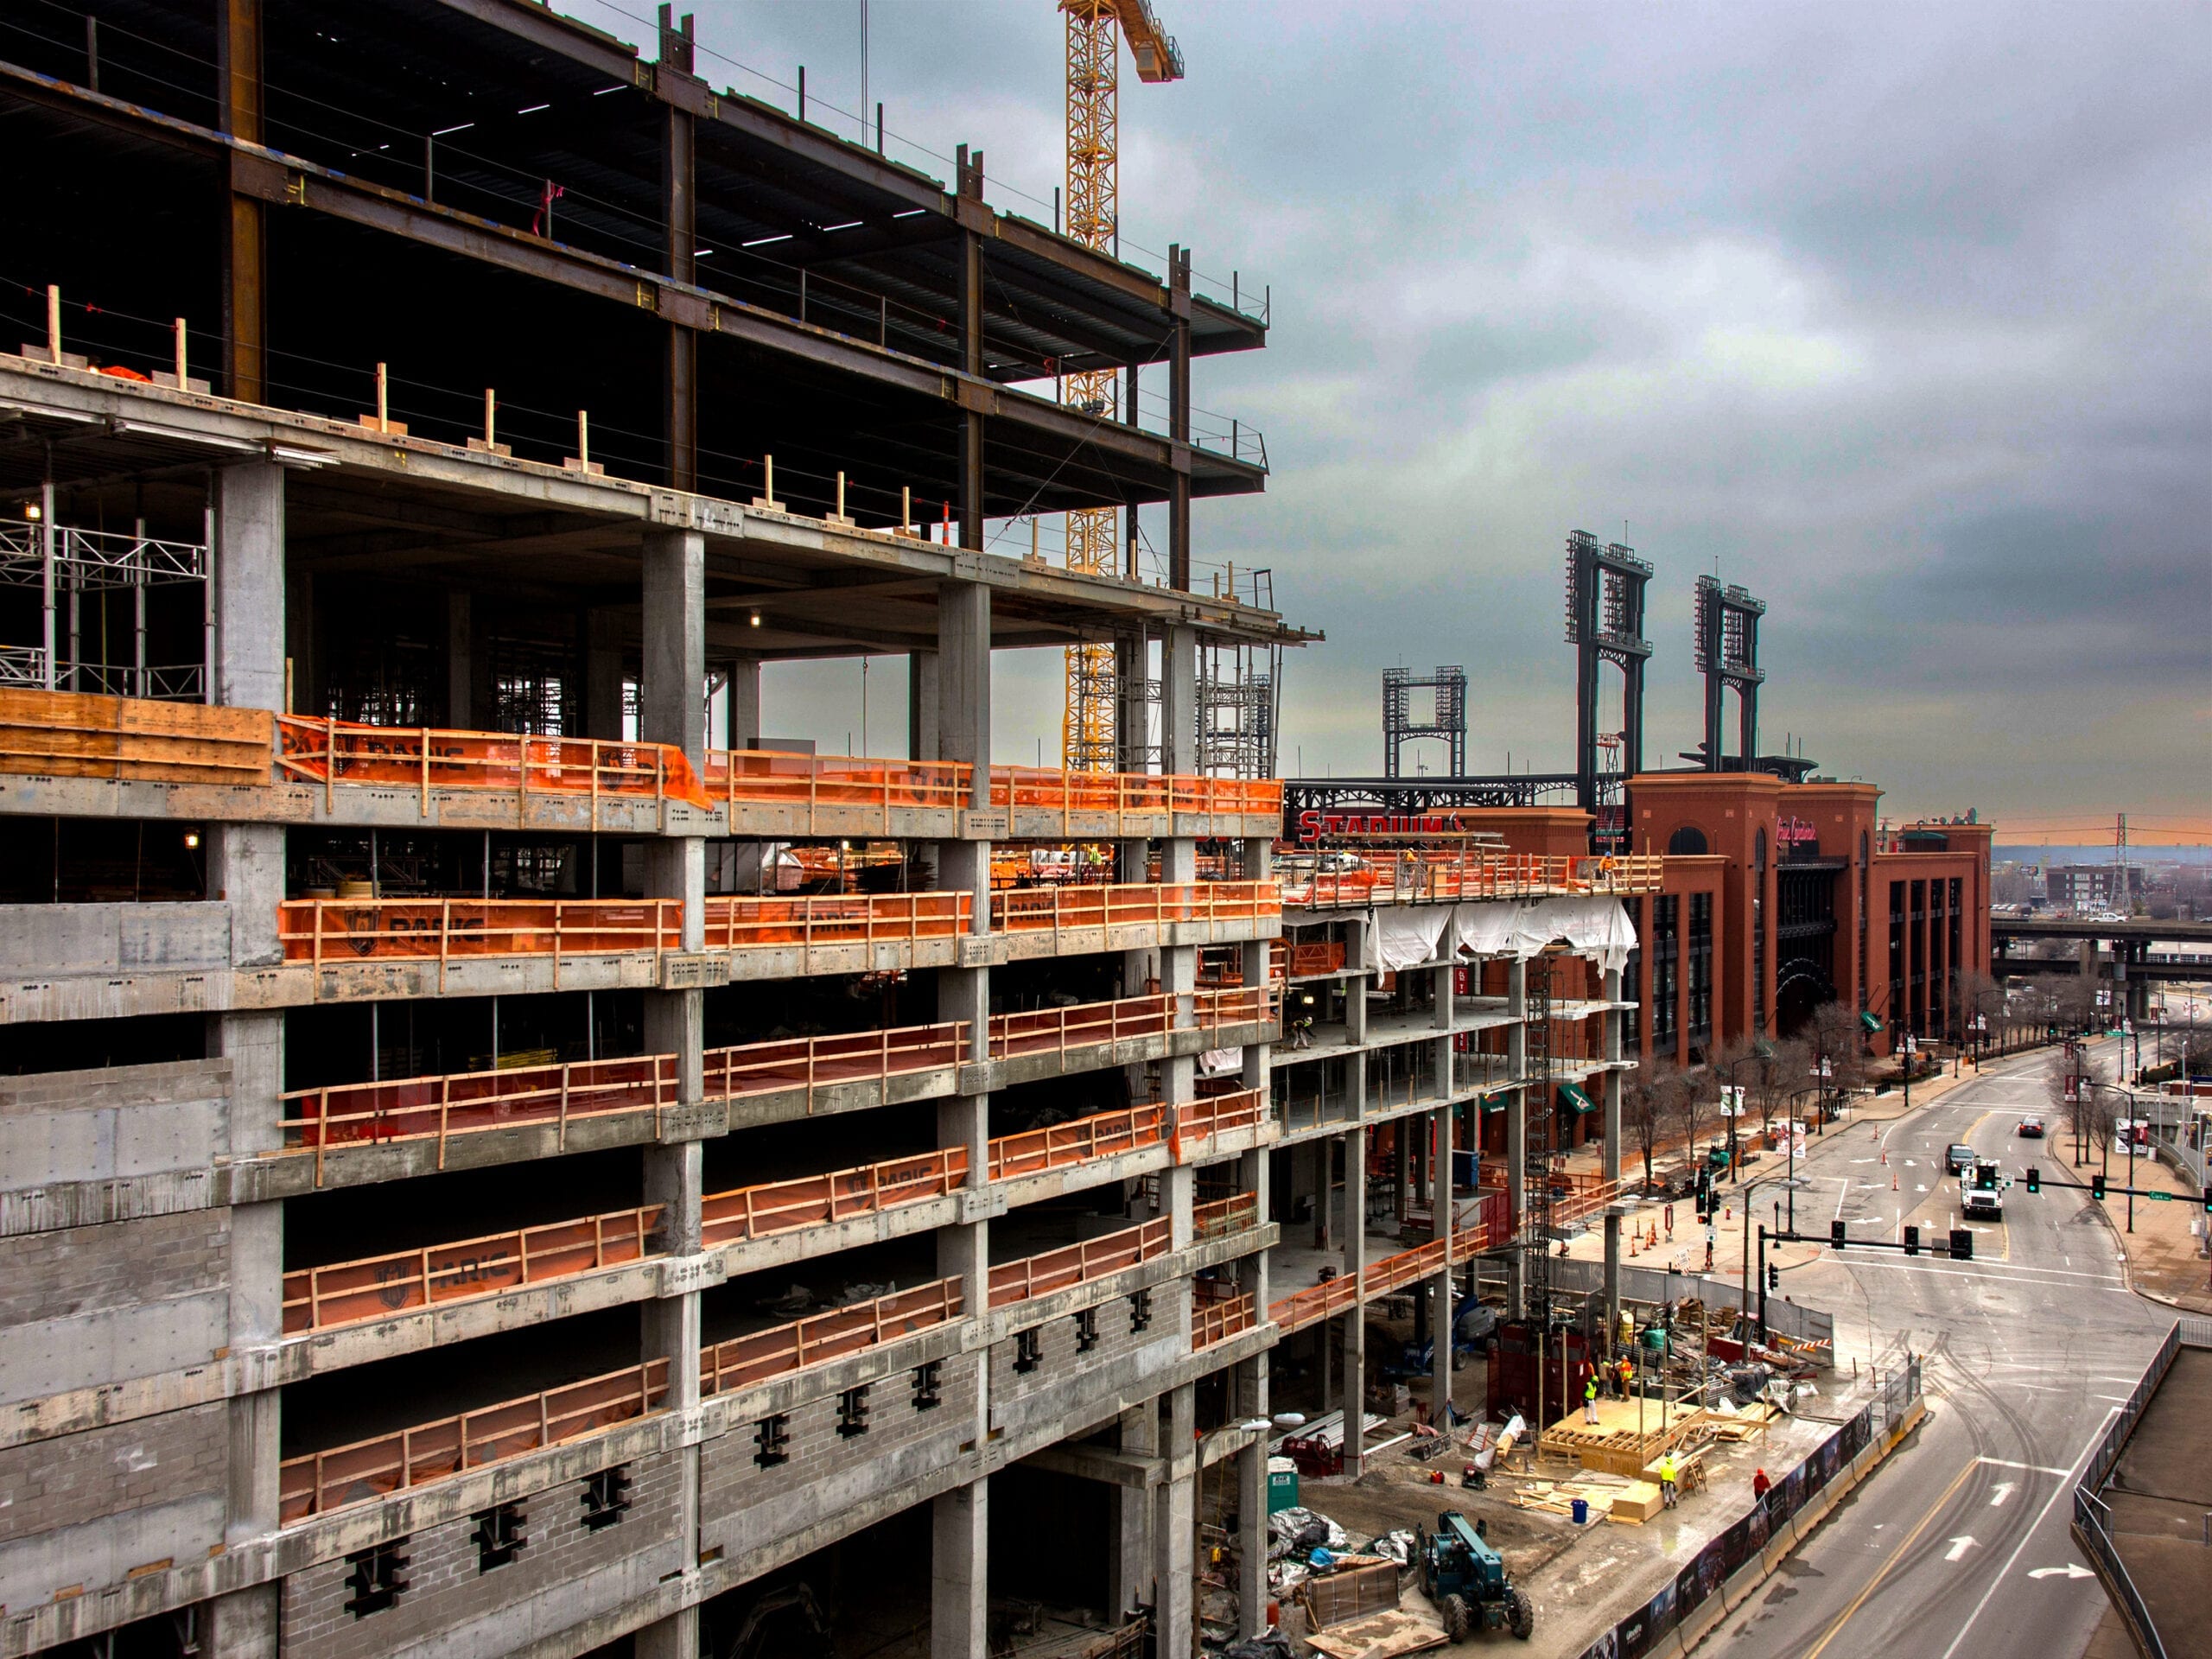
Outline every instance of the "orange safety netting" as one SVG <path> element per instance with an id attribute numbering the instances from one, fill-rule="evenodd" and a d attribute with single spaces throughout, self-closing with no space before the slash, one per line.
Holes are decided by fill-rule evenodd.
<path id="1" fill-rule="evenodd" d="M 679 899 L 315 899 L 284 900 L 279 906 L 279 931 L 286 960 L 329 964 L 362 959 L 443 959 L 544 955 L 591 955 L 679 950 L 683 902 Z"/>
<path id="2" fill-rule="evenodd" d="M 358 785 L 680 800 L 708 810 L 714 803 L 683 751 L 665 744 L 423 728 L 389 728 L 282 715 L 277 719 L 280 770 L 323 784 Z"/>

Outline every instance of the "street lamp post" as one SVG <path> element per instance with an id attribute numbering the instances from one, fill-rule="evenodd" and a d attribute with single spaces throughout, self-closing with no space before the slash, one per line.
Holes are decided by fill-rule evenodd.
<path id="1" fill-rule="evenodd" d="M 1795 1161 L 1798 1138 L 1796 1128 L 1795 1109 L 1796 1103 L 1809 1095 L 1824 1092 L 1825 1084 L 1811 1088 L 1799 1090 L 1789 1098 L 1792 1111 L 1789 1130 L 1789 1172 L 1785 1183 L 1788 1194 L 1789 1211 L 1788 1232 L 1796 1232 L 1794 1216 L 1795 1178 Z"/>

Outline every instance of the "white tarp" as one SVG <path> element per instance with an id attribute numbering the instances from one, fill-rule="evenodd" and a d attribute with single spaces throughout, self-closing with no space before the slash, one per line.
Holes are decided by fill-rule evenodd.
<path id="1" fill-rule="evenodd" d="M 1369 912 L 1368 925 L 1362 930 L 1365 938 L 1363 966 L 1373 971 L 1394 971 L 1439 959 L 1443 936 L 1452 918 L 1453 907 L 1440 906 L 1414 906 L 1398 907 L 1383 906 Z"/>
<path id="2" fill-rule="evenodd" d="M 1525 958 L 1540 953 L 1555 941 L 1564 941 L 1573 953 L 1596 958 L 1606 971 L 1618 971 L 1637 944 L 1634 927 L 1621 900 L 1604 897 L 1554 897 L 1531 902 L 1498 901 L 1462 904 L 1455 907 L 1452 926 L 1457 946 L 1480 957 L 1511 956 Z"/>

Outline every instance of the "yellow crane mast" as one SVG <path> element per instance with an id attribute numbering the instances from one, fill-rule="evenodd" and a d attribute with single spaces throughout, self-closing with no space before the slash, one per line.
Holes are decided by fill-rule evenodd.
<path id="1" fill-rule="evenodd" d="M 1175 41 L 1162 30 L 1147 0 L 1060 0 L 1066 20 L 1067 235 L 1088 247 L 1111 253 L 1116 251 L 1118 203 L 1118 45 L 1126 38 L 1141 81 L 1159 82 L 1182 79 L 1184 63 Z M 1090 643 L 1066 648 L 1062 763 L 1071 771 L 1112 771 L 1121 765 L 1116 740 L 1116 685 L 1114 647 L 1108 643 Z M 1116 570 L 1117 509 L 1083 509 L 1066 515 L 1066 565 L 1070 570 L 1111 575 Z M 1112 370 L 1091 370 L 1065 377 L 1063 401 L 1103 419 L 1117 419 L 1117 379 Z"/>

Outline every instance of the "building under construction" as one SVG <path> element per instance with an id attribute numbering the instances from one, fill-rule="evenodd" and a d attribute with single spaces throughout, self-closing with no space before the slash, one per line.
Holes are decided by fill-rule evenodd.
<path id="1" fill-rule="evenodd" d="M 524 0 L 150 0 L 16 8 L 0 40 L 7 191 L 0 372 L 0 1260 L 10 1289 L 0 1349 L 0 1655 L 690 1655 L 809 1649 L 980 1656 L 1047 1633 L 1190 1654 L 1205 1577 L 1229 1573 L 1248 1634 L 1263 1621 L 1265 1411 L 1281 910 L 1270 869 L 1281 785 L 1252 773 L 1272 747 L 1274 653 L 1299 639 L 1239 577 L 1193 579 L 1192 500 L 1262 487 L 1252 429 L 1193 426 L 1197 359 L 1265 344 L 1265 316 L 1232 288 L 1203 293 L 1182 251 L 1154 271 L 992 206 L 980 154 L 935 177 L 724 85 L 704 42 L 667 16 L 644 53 Z M 993 765 L 994 652 L 1109 648 L 1122 696 L 1157 695 L 1103 772 Z M 763 669 L 862 653 L 906 658 L 912 717 L 903 754 L 827 756 L 762 735 Z M 1166 581 L 1025 558 L 1038 514 L 1157 506 Z M 1108 413 L 1055 398 L 1054 381 L 1100 372 L 1155 391 Z M 1201 1481 L 1236 1497 L 1227 1570 L 1201 1550 Z"/>

